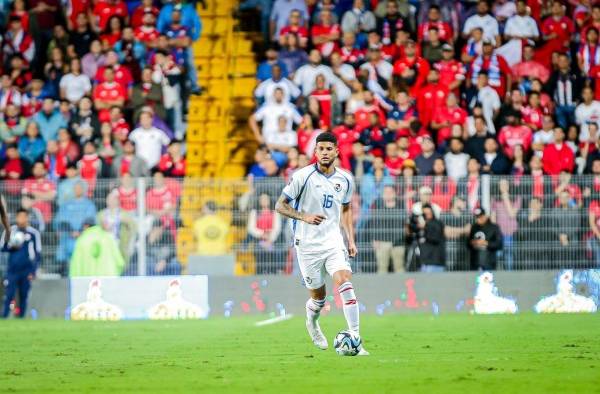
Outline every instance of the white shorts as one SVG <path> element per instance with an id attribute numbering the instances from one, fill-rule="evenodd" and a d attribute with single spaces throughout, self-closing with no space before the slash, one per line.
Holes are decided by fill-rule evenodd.
<path id="1" fill-rule="evenodd" d="M 325 277 L 328 273 L 331 277 L 335 272 L 343 270 L 351 271 L 351 267 L 347 258 L 347 254 L 345 249 L 337 248 L 328 251 L 312 252 L 303 252 L 296 247 L 296 255 L 305 285 L 309 289 L 320 289 L 325 283 Z"/>

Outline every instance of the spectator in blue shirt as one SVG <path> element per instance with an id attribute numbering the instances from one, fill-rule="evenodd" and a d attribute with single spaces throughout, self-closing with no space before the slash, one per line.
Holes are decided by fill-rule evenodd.
<path id="1" fill-rule="evenodd" d="M 122 31 L 122 36 L 120 40 L 116 42 L 113 48 L 117 55 L 121 64 L 126 65 L 131 68 L 143 68 L 145 64 L 146 47 L 142 42 L 138 41 L 135 37 L 133 28 L 129 27 L 124 27 Z"/>
<path id="2" fill-rule="evenodd" d="M 278 52 L 274 47 L 270 47 L 265 51 L 266 60 L 260 63 L 258 67 L 257 74 L 257 80 L 264 81 L 272 78 L 272 67 L 276 64 L 280 65 L 281 71 L 281 76 L 285 78 L 288 76 L 287 66 L 283 62 L 278 59 Z"/>
<path id="3" fill-rule="evenodd" d="M 373 160 L 373 164 L 369 172 L 365 174 L 361 180 L 360 188 L 361 204 L 361 215 L 360 213 L 361 222 L 368 219 L 368 215 L 371 207 L 376 200 L 381 197 L 385 186 L 394 186 L 394 181 L 385 165 L 383 158 L 377 157 Z"/>
<path id="4" fill-rule="evenodd" d="M 59 129 L 68 127 L 67 121 L 60 112 L 54 105 L 54 100 L 51 98 L 45 98 L 42 105 L 42 109 L 33 117 L 33 121 L 35 121 L 39 127 L 43 141 L 57 140 Z"/>
<path id="5" fill-rule="evenodd" d="M 85 186 L 83 181 L 74 183 L 73 188 L 73 198 L 67 200 L 59 206 L 57 214 L 54 220 L 55 227 L 59 233 L 59 242 L 56 254 L 56 260 L 62 267 L 66 267 L 74 248 L 76 239 L 80 234 L 85 223 L 94 223 L 96 215 L 96 208 L 93 202 L 84 195 Z"/>
<path id="6" fill-rule="evenodd" d="M 20 138 L 18 144 L 18 149 L 21 157 L 31 165 L 37 161 L 41 160 L 46 150 L 46 144 L 44 140 L 40 135 L 38 125 L 34 122 L 30 122 L 27 126 L 25 135 Z"/>
<path id="7" fill-rule="evenodd" d="M 173 0 L 173 2 L 165 5 L 161 10 L 157 22 L 157 28 L 162 34 L 166 34 L 173 22 L 173 19 L 179 16 L 181 25 L 187 29 L 192 41 L 197 41 L 200 37 L 202 30 L 202 25 L 193 3 L 185 3 L 181 0 Z M 191 87 L 192 93 L 199 93 L 201 88 L 198 86 L 196 66 L 194 68 L 194 55 L 192 47 L 190 45 L 187 50 L 187 74 Z"/>

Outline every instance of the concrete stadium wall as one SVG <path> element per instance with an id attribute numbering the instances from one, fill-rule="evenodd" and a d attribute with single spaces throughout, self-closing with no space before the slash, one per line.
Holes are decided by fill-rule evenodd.
<path id="1" fill-rule="evenodd" d="M 353 281 L 363 313 L 372 314 L 405 313 L 469 313 L 473 308 L 473 299 L 478 272 L 451 272 L 439 274 L 422 274 L 356 275 Z M 283 308 L 289 313 L 304 314 L 304 300 L 308 297 L 298 277 L 273 276 L 235 277 L 214 276 L 209 278 L 209 303 L 212 316 L 238 316 L 250 314 L 278 314 Z M 558 271 L 529 271 L 507 272 L 495 272 L 495 282 L 501 296 L 515 299 L 521 312 L 530 311 L 541 297 L 555 293 Z M 68 280 L 64 279 L 36 280 L 33 286 L 29 311 L 35 309 L 39 318 L 64 318 L 68 305 Z M 574 283 L 579 294 L 591 297 L 600 305 L 600 270 L 582 270 L 575 273 Z M 329 305 L 325 313 L 342 313 L 339 298 L 328 295 Z M 328 283 L 329 292 L 332 286 Z"/>

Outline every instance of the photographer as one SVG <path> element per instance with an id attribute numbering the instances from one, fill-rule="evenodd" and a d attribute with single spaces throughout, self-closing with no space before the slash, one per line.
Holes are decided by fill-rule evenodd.
<path id="1" fill-rule="evenodd" d="M 468 247 L 471 252 L 471 270 L 495 270 L 497 262 L 497 252 L 502 249 L 502 235 L 499 226 L 490 221 L 489 217 L 483 209 L 478 208 L 474 212 L 476 218 L 474 224 L 472 225 L 468 240 Z"/>
<path id="2" fill-rule="evenodd" d="M 407 241 L 409 245 L 407 256 L 407 270 L 411 271 L 415 271 L 420 268 L 421 272 L 441 272 L 445 270 L 446 256 L 446 242 L 444 232 L 444 224 L 436 218 L 432 206 L 428 204 L 423 204 L 421 208 L 421 214 L 412 214 L 407 225 Z"/>
<path id="3" fill-rule="evenodd" d="M 426 204 L 422 208 L 424 220 L 419 222 L 422 232 L 419 239 L 420 251 L 421 272 L 441 272 L 445 271 L 446 255 L 446 242 L 444 232 L 444 224 L 435 217 L 433 209 L 430 205 Z"/>

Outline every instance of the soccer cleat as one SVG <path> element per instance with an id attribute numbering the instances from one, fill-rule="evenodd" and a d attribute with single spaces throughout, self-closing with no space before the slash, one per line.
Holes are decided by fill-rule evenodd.
<path id="1" fill-rule="evenodd" d="M 322 350 L 327 350 L 328 344 L 327 340 L 323 334 L 318 323 L 318 321 L 312 322 L 307 318 L 306 323 L 307 329 L 313 343 L 316 347 Z"/>
<path id="2" fill-rule="evenodd" d="M 371 354 L 363 347 L 361 347 L 361 349 L 357 355 L 360 356 L 368 356 Z"/>

